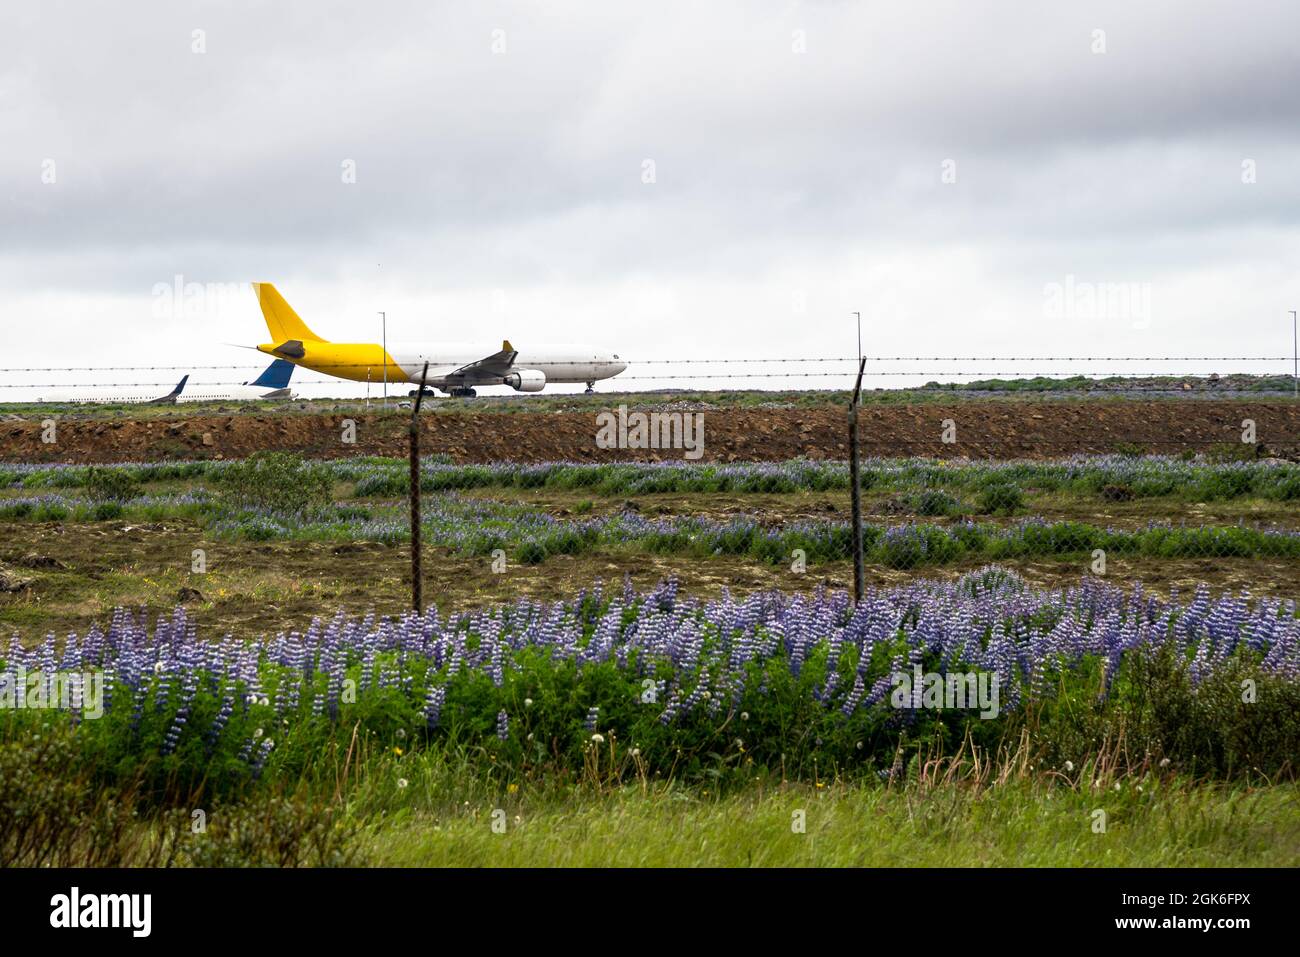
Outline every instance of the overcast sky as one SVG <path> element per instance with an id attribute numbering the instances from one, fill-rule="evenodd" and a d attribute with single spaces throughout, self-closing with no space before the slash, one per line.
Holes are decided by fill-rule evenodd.
<path id="1" fill-rule="evenodd" d="M 202 3 L 160 0 L 123 5 L 48 2 L 0 5 L 0 366 L 258 364 L 258 356 L 222 344 L 267 340 L 248 281 L 272 281 L 322 337 L 374 341 L 385 309 L 390 341 L 593 342 L 630 359 L 845 356 L 855 351 L 852 311 L 861 309 L 868 355 L 1289 356 L 1291 309 L 1300 308 L 1300 11 L 1294 0 L 967 3 L 531 2 Z M 1006 372 L 1010 364 L 987 362 L 915 367 L 918 371 Z M 72 381 L 74 373 L 2 374 L 4 382 Z M 159 294 L 177 281 L 203 285 L 202 300 Z M 1289 363 L 1212 363 L 1214 369 L 1291 369 Z M 170 373 L 122 372 L 116 381 L 162 381 Z M 694 369 L 632 366 L 626 377 Z M 196 372 L 214 382 L 247 373 Z"/>

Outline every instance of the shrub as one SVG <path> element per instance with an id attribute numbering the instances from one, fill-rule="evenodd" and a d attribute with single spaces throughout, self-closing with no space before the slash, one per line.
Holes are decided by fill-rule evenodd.
<path id="1" fill-rule="evenodd" d="M 1131 485 L 1123 484 L 1106 484 L 1101 491 L 1101 495 L 1104 500 L 1114 502 L 1128 501 L 1134 499 L 1134 491 Z"/>
<path id="2" fill-rule="evenodd" d="M 1205 475 L 1194 485 L 1195 495 L 1199 500 L 1208 501 L 1223 499 L 1232 499 L 1249 494 L 1254 487 L 1254 473 L 1245 467 L 1237 468 L 1228 467 L 1216 470 Z"/>
<path id="3" fill-rule="evenodd" d="M 92 510 L 92 516 L 94 520 L 99 521 L 113 520 L 119 518 L 124 513 L 121 501 L 102 501 L 95 504 Z"/>
<path id="4" fill-rule="evenodd" d="M 355 850 L 349 846 L 358 829 L 355 824 L 345 823 L 335 809 L 326 804 L 299 797 L 274 797 L 267 800 L 216 807 L 206 829 L 189 843 L 186 852 L 188 863 L 198 867 L 300 867 L 343 866 L 352 863 Z"/>
<path id="5" fill-rule="evenodd" d="M 1185 481 L 1173 474 L 1166 473 L 1155 475 L 1146 475 L 1139 478 L 1130 486 L 1134 497 L 1143 498 L 1161 497 L 1171 495 L 1185 487 Z"/>
<path id="6" fill-rule="evenodd" d="M 1013 484 L 995 481 L 988 484 L 980 492 L 979 502 L 981 511 L 987 514 L 1008 514 L 1020 510 L 1024 505 L 1023 494 L 1019 488 Z"/>
<path id="7" fill-rule="evenodd" d="M 143 841 L 135 810 L 135 795 L 130 785 L 125 790 L 94 781 L 77 746 L 76 736 L 69 726 L 45 723 L 43 727 L 14 729 L 0 745 L 0 861 L 11 867 L 89 867 L 154 866 L 167 863 L 171 845 L 164 826 L 162 841 Z"/>
<path id="8" fill-rule="evenodd" d="M 394 497 L 409 493 L 409 477 L 407 473 L 390 470 L 371 472 L 359 479 L 355 484 L 353 493 L 354 497 Z M 421 489 L 426 490 L 424 477 L 421 481 Z"/>
<path id="9" fill-rule="evenodd" d="M 917 514 L 925 516 L 945 516 L 958 514 L 961 510 L 960 503 L 951 496 L 937 489 L 928 489 L 913 497 L 912 504 Z"/>
<path id="10" fill-rule="evenodd" d="M 333 479 L 329 470 L 322 465 L 304 462 L 300 456 L 281 452 L 259 452 L 245 460 L 233 463 L 218 473 L 216 478 L 222 504 L 230 507 L 262 509 L 279 513 L 297 513 L 323 508 L 332 502 Z"/>
<path id="11" fill-rule="evenodd" d="M 124 469 L 91 466 L 87 471 L 84 484 L 88 497 L 97 502 L 104 503 L 112 502 L 123 503 L 139 495 L 139 484 L 134 475 Z"/>
<path id="12" fill-rule="evenodd" d="M 522 543 L 519 547 L 517 553 L 518 560 L 525 564 L 539 564 L 544 561 L 547 555 L 546 547 L 538 541 L 532 540 Z"/>
<path id="13" fill-rule="evenodd" d="M 888 530 L 878 548 L 878 560 L 887 567 L 898 569 L 916 568 L 926 562 L 927 540 L 922 532 L 914 526 Z"/>
<path id="14" fill-rule="evenodd" d="M 1258 457 L 1257 448 L 1254 444 L 1237 442 L 1217 443 L 1212 445 L 1206 450 L 1205 458 L 1212 463 L 1220 463 L 1246 461 L 1253 461 Z"/>
<path id="15" fill-rule="evenodd" d="M 1300 468 L 1296 471 L 1280 476 L 1265 489 L 1265 495 L 1270 498 L 1285 501 L 1300 499 Z"/>

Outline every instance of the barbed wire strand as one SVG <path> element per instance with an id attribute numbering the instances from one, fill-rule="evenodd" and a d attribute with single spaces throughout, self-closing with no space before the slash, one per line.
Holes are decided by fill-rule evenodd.
<path id="1" fill-rule="evenodd" d="M 1060 370 L 1028 372 L 1020 370 L 980 371 L 887 370 L 863 372 L 865 376 L 884 377 L 949 376 L 992 378 L 1012 375 L 1031 376 L 1043 378 L 1164 378 L 1171 379 L 1204 378 L 1200 373 L 1177 373 L 1161 370 L 1150 372 L 1110 372 L 1094 373 L 1088 377 Z M 658 381 L 740 379 L 776 379 L 843 378 L 843 372 L 775 372 L 771 373 L 703 373 L 680 375 L 623 375 L 595 380 L 612 384 L 631 381 Z M 148 382 L 102 382 L 0 383 L 0 389 L 39 389 L 174 388 L 178 383 L 169 380 Z M 190 382 L 186 387 L 191 393 L 206 388 L 246 386 L 243 381 Z M 291 383 L 290 388 L 335 386 L 340 382 L 361 383 L 357 380 L 324 379 Z M 415 382 L 390 379 L 389 386 L 413 385 Z M 372 386 L 382 385 L 381 381 L 371 381 Z M 1280 375 L 1275 378 L 1292 378 Z M 496 384 L 485 382 L 485 386 Z"/>
<path id="2" fill-rule="evenodd" d="M 1042 356 L 866 356 L 867 362 L 915 362 L 1239 362 L 1293 362 L 1290 356 Z M 258 363 L 234 365 L 160 365 L 59 367 L 55 366 L 0 367 L 0 373 L 139 371 L 263 370 L 265 365 Z M 728 357 L 720 358 L 626 360 L 627 365 L 722 365 L 733 364 L 858 362 L 858 357 L 787 357 L 757 358 Z M 383 368 L 383 363 L 329 363 L 330 368 Z M 594 364 L 614 364 L 606 360 L 595 360 Z"/>

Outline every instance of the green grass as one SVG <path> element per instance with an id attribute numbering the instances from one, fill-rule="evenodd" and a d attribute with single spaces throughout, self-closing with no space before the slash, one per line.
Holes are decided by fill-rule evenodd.
<path id="1" fill-rule="evenodd" d="M 1077 496 L 1081 503 L 1160 499 L 1197 502 L 1242 500 L 1288 502 L 1300 499 L 1300 467 L 1253 459 L 1254 446 L 1234 445 L 1198 458 L 1148 457 L 1137 453 L 1066 460 L 951 463 L 927 458 L 868 459 L 863 462 L 862 485 L 867 490 L 974 496 L 1055 493 Z M 735 493 L 749 495 L 847 491 L 850 480 L 844 462 L 798 460 L 782 463 L 754 463 L 725 466 L 709 464 L 572 463 L 453 465 L 442 456 L 426 457 L 420 485 L 425 492 L 488 489 L 575 491 L 588 496 L 616 497 L 668 493 Z M 31 469 L 0 465 L 0 489 L 14 495 L 27 491 L 92 487 L 93 497 L 126 500 L 131 486 L 142 485 L 155 492 L 179 487 L 174 483 L 200 481 L 206 486 L 227 486 L 226 492 L 248 492 L 263 505 L 299 488 L 301 480 L 287 487 L 282 479 L 333 480 L 334 490 L 359 497 L 397 498 L 408 494 L 407 461 L 373 456 L 314 463 L 288 454 L 256 455 L 250 463 L 197 461 L 93 467 L 48 466 Z"/>
<path id="2" fill-rule="evenodd" d="M 535 806 L 529 800 L 505 800 L 497 817 L 505 833 L 493 831 L 492 805 L 445 806 L 441 814 L 410 807 L 396 809 L 361 840 L 363 858 L 373 864 L 407 866 L 730 867 L 763 866 L 871 867 L 920 866 L 1136 867 L 1141 866 L 1293 867 L 1300 863 L 1300 814 L 1293 784 L 1252 791 L 1160 785 L 1150 781 L 1104 792 L 1061 788 L 1026 782 L 979 791 L 952 785 L 932 789 L 856 786 L 756 788 L 724 797 L 670 788 L 628 789 L 603 797 L 578 796 Z M 1106 813 L 1106 832 L 1094 833 L 1097 809 Z M 799 812 L 803 812 L 804 833 L 796 832 Z"/>
<path id="3" fill-rule="evenodd" d="M 544 509 L 523 503 L 443 496 L 425 504 L 424 543 L 470 556 L 485 556 L 500 548 L 514 561 L 536 565 L 553 556 L 624 550 L 695 557 L 742 556 L 774 566 L 788 564 L 797 549 L 811 565 L 843 560 L 851 555 L 852 529 L 845 520 L 806 519 L 770 526 L 759 515 L 733 514 L 721 519 L 672 516 L 647 524 L 636 515 L 610 513 L 599 517 L 555 518 Z M 1300 556 L 1300 534 L 1288 529 L 1227 525 L 1184 526 L 1155 524 L 1136 528 L 1117 528 L 1084 521 L 1029 521 L 1016 525 L 969 521 L 944 525 L 922 522 L 864 523 L 863 540 L 867 561 L 893 569 L 932 567 L 967 561 L 1087 554 L 1099 548 L 1108 554 L 1170 558 L 1292 558 Z M 0 521 L 65 522 L 200 520 L 208 534 L 225 541 L 383 542 L 391 544 L 410 540 L 405 508 L 382 504 L 330 504 L 292 512 L 234 507 L 202 497 L 173 500 L 154 498 L 124 502 L 71 499 L 60 495 L 36 500 L 0 499 Z M 997 486 L 980 503 L 981 511 L 1008 517 L 1024 510 L 1023 499 L 1013 486 Z M 924 518 L 957 511 L 956 501 L 926 492 L 915 506 Z"/>
<path id="4" fill-rule="evenodd" d="M 731 785 L 669 783 L 644 773 L 619 783 L 593 774 L 547 777 L 514 785 L 484 774 L 471 753 L 401 753 L 353 738 L 345 749 L 327 749 L 298 780 L 281 779 L 237 799 L 218 801 L 198 795 L 161 807 L 136 788 L 95 786 L 61 734 L 0 749 L 0 857 L 16 866 L 241 866 L 742 867 L 864 867 L 1294 867 L 1300 864 L 1300 789 L 1295 782 L 1227 785 L 1194 780 L 1154 766 L 1133 774 L 1116 774 L 1108 757 L 1058 767 L 1031 763 L 1025 748 L 984 761 L 930 761 L 897 784 L 862 781 L 791 782 L 766 771 Z M 192 826 L 199 811 L 206 827 L 197 834 Z"/>
<path id="5" fill-rule="evenodd" d="M 647 526 L 615 514 L 595 524 L 561 519 L 548 524 L 539 510 L 515 505 L 470 510 L 457 501 L 447 501 L 443 512 L 425 517 L 423 534 L 426 545 L 449 548 L 468 556 L 485 556 L 500 548 L 515 562 L 539 564 L 554 556 L 609 550 L 708 558 L 715 556 L 741 556 L 775 566 L 788 564 L 797 549 L 811 565 L 847 559 L 852 553 L 852 529 L 846 521 L 809 521 L 785 527 L 768 527 L 751 516 L 737 516 L 725 523 L 685 517 Z M 1135 529 L 1112 529 L 1084 522 L 1065 521 L 1008 527 L 992 523 L 885 525 L 866 523 L 862 529 L 866 561 L 893 569 L 933 567 L 968 561 L 1068 555 L 1083 556 L 1099 548 L 1112 555 L 1176 558 L 1201 557 L 1232 558 L 1300 558 L 1300 534 L 1286 530 L 1234 526 L 1200 527 L 1157 526 Z M 206 525 L 210 533 L 225 540 L 342 542 L 364 540 L 396 543 L 410 540 L 401 508 L 334 506 L 307 517 L 218 512 Z"/>
<path id="6" fill-rule="evenodd" d="M 1017 379 L 994 378 L 960 383 L 928 383 L 926 389 L 1015 394 L 1059 394 L 1086 393 L 1094 391 L 1111 393 L 1164 391 L 1172 393 L 1183 392 L 1185 383 L 1197 392 L 1222 390 L 1227 392 L 1284 393 L 1293 388 L 1293 378 L 1287 375 L 1268 375 L 1234 374 L 1221 379 L 1213 379 L 1203 376 L 1116 376 L 1094 377 L 1078 375 L 1064 377 L 1036 376 Z"/>

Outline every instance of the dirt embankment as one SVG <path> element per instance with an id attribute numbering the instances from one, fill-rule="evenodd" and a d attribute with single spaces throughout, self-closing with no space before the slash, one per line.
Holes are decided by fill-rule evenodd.
<path id="1" fill-rule="evenodd" d="M 860 411 L 862 454 L 984 458 L 1031 458 L 1137 449 L 1169 454 L 1242 444 L 1244 420 L 1253 420 L 1259 454 L 1300 457 L 1300 403 L 1281 401 L 1126 401 L 972 402 L 865 407 Z M 179 410 L 170 416 L 146 418 L 60 417 L 52 434 L 39 413 L 0 420 L 0 460 L 14 462 L 99 462 L 241 457 L 262 449 L 292 450 L 320 457 L 406 454 L 409 417 L 405 414 L 316 414 L 306 413 L 188 414 Z M 459 462 L 585 460 L 684 460 L 685 449 L 599 448 L 598 407 L 589 412 L 523 412 L 509 415 L 458 411 L 426 413 L 421 420 L 423 454 L 444 453 Z M 845 407 L 798 409 L 688 409 L 629 405 L 629 414 L 639 411 L 698 415 L 703 425 L 703 461 L 784 460 L 797 457 L 844 459 L 849 455 Z"/>

